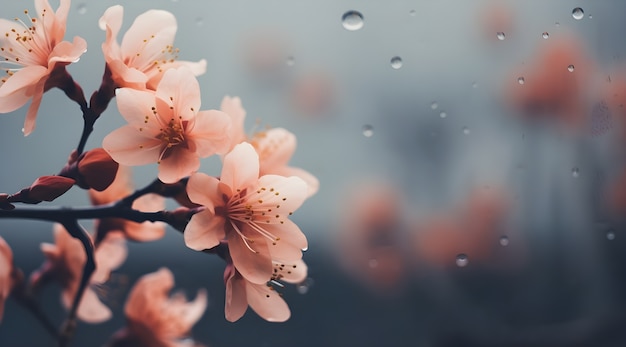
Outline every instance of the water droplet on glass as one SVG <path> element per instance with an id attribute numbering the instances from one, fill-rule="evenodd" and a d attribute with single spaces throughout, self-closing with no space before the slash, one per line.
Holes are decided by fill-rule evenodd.
<path id="1" fill-rule="evenodd" d="M 447 113 L 445 111 L 441 111 L 439 115 L 441 118 L 445 118 L 447 117 Z"/>
<path id="2" fill-rule="evenodd" d="M 573 72 L 575 68 L 573 64 L 572 66 L 571 63 L 567 68 L 567 69 L 569 72 Z"/>
<path id="3" fill-rule="evenodd" d="M 371 268 L 375 268 L 378 267 L 378 263 L 377 259 L 370 259 L 368 262 L 368 266 Z"/>
<path id="4" fill-rule="evenodd" d="M 469 135 L 470 133 L 470 129 L 467 127 L 463 127 L 463 132 L 465 135 Z"/>
<path id="5" fill-rule="evenodd" d="M 457 266 L 460 267 L 466 267 L 469 261 L 467 255 L 461 253 L 456 256 L 456 260 L 455 261 Z"/>
<path id="6" fill-rule="evenodd" d="M 525 78 L 523 77 L 518 77 L 517 82 L 521 85 L 523 85 L 525 82 Z"/>
<path id="7" fill-rule="evenodd" d="M 477 82 L 473 82 L 472 84 L 472 88 L 476 89 L 477 87 L 478 89 L 478 83 Z"/>
<path id="8" fill-rule="evenodd" d="M 505 39 L 505 33 L 503 32 L 497 32 L 497 35 L 496 35 L 498 39 L 499 40 L 501 41 Z"/>
<path id="9" fill-rule="evenodd" d="M 399 69 L 402 67 L 403 63 L 401 57 L 397 56 L 394 56 L 391 60 L 391 67 L 394 69 Z"/>
<path id="10" fill-rule="evenodd" d="M 555 26 L 558 27 L 560 27 L 560 23 L 559 22 L 555 22 Z"/>
<path id="11" fill-rule="evenodd" d="M 373 128 L 371 125 L 367 124 L 365 125 L 364 125 L 362 129 L 363 129 L 363 134 L 365 137 L 369 137 L 373 136 L 374 132 Z"/>
<path id="12" fill-rule="evenodd" d="M 342 17 L 342 21 L 343 27 L 347 30 L 351 31 L 355 31 L 360 29 L 364 26 L 363 16 L 360 12 L 356 11 L 349 11 L 344 13 Z"/>
<path id="13" fill-rule="evenodd" d="M 544 39 L 548 39 L 549 37 L 549 33 L 547 32 L 543 32 L 542 34 L 542 38 Z"/>
<path id="14" fill-rule="evenodd" d="M 436 109 L 438 108 L 438 103 L 436 102 L 432 102 L 431 105 L 431 109 L 435 110 Z"/>
<path id="15" fill-rule="evenodd" d="M 286 65 L 290 67 L 294 66 L 295 64 L 295 58 L 292 56 L 288 56 L 290 57 L 287 57 L 286 61 Z"/>
<path id="16" fill-rule="evenodd" d="M 86 14 L 87 10 L 87 7 L 85 3 L 80 3 L 82 4 L 78 4 L 77 8 L 77 12 L 82 15 Z"/>
<path id="17" fill-rule="evenodd" d="M 413 9 L 409 11 L 410 16 L 415 16 L 416 14 L 416 10 Z"/>
<path id="18" fill-rule="evenodd" d="M 201 17 L 197 17 L 195 20 L 196 27 L 197 26 L 202 26 L 203 24 L 203 18 Z"/>
<path id="19" fill-rule="evenodd" d="M 609 240 L 614 240 L 615 238 L 615 233 L 612 231 L 608 231 L 606 235 L 606 238 Z"/>
<path id="20" fill-rule="evenodd" d="M 575 178 L 579 177 L 580 173 L 578 168 L 576 167 L 574 168 L 573 168 L 571 172 L 572 172 L 572 176 Z"/>
<path id="21" fill-rule="evenodd" d="M 310 288 L 313 284 L 313 279 L 309 278 L 308 278 L 303 281 L 303 282 L 296 284 L 296 290 L 297 290 L 299 294 L 307 294 Z"/>
<path id="22" fill-rule="evenodd" d="M 589 16 L 588 14 L 588 18 L 591 19 L 594 17 L 590 14 Z"/>
<path id="23" fill-rule="evenodd" d="M 506 235 L 500 237 L 499 242 L 501 246 L 508 246 L 509 244 L 509 240 L 508 236 L 504 236 Z"/>
<path id="24" fill-rule="evenodd" d="M 577 7 L 573 9 L 572 14 L 572 15 L 574 19 L 579 20 L 583 19 L 584 15 L 584 12 L 582 8 L 578 7 Z"/>

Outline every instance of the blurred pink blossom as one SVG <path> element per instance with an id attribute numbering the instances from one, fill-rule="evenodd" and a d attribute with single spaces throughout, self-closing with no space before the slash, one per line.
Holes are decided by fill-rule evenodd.
<path id="1" fill-rule="evenodd" d="M 2 320 L 5 302 L 12 291 L 16 287 L 23 277 L 23 275 L 21 271 L 14 267 L 13 258 L 13 253 L 11 249 L 4 239 L 0 236 L 0 323 Z"/>

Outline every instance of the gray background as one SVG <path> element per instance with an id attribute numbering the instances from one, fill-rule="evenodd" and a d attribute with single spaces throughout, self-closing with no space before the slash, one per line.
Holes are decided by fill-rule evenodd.
<path id="1" fill-rule="evenodd" d="M 104 64 L 100 46 L 105 36 L 96 23 L 106 8 L 119 2 L 126 8 L 122 33 L 137 15 L 153 7 L 173 12 L 179 21 L 176 42 L 182 60 L 208 60 L 207 73 L 199 77 L 202 90 L 202 109 L 218 108 L 223 95 L 240 95 L 248 112 L 247 130 L 258 124 L 285 127 L 297 135 L 299 145 L 291 164 L 307 169 L 319 178 L 322 188 L 293 217 L 311 241 L 306 257 L 312 284 L 305 295 L 290 287 L 284 293 L 292 309 L 292 320 L 283 324 L 266 323 L 250 312 L 234 325 L 223 318 L 222 260 L 187 250 L 179 233 L 170 229 L 164 239 L 148 244 L 129 244 L 130 256 L 114 277 L 107 300 L 116 317 L 100 325 L 80 324 L 74 346 L 99 346 L 123 324 L 124 295 L 137 277 L 165 265 L 174 271 L 178 286 L 193 294 L 198 287 L 208 287 L 210 304 L 205 316 L 194 328 L 193 337 L 210 346 L 579 346 L 623 346 L 626 341 L 620 327 L 624 305 L 624 222 L 618 218 L 608 218 L 596 193 L 625 165 L 616 130 L 601 136 L 564 136 L 553 128 L 521 122 L 505 99 L 503 90 L 512 83 L 513 71 L 532 58 L 539 45 L 548 45 L 562 35 L 575 35 L 603 71 L 618 71 L 623 62 L 626 3 L 619 1 L 503 1 L 512 15 L 512 28 L 504 41 L 495 40 L 496 32 L 486 32 L 484 17 L 493 1 L 191 1 L 106 1 L 73 2 L 65 39 L 78 35 L 88 40 L 88 52 L 68 69 L 88 96 L 98 87 Z M 496 255 L 482 265 L 471 261 L 466 268 L 456 268 L 454 258 L 442 266 L 422 265 L 409 241 L 393 245 L 403 260 L 401 280 L 381 292 L 375 280 L 346 269 L 340 224 L 352 211 L 348 196 L 363 181 L 387 182 L 399 192 L 399 224 L 404 225 L 455 205 L 476 188 L 504 187 L 516 202 L 502 233 L 510 236 L 510 245 L 496 250 Z M 77 143 L 82 123 L 79 110 L 57 89 L 45 94 L 34 133 L 24 138 L 21 133 L 26 108 L 0 116 L 0 191 L 11 193 L 31 184 L 38 176 L 57 173 Z M 0 233 L 14 249 L 16 264 L 29 273 L 43 262 L 38 243 L 52 240 L 51 225 L 36 221 L 0 220 Z M 0 346 L 53 346 L 36 320 L 9 299 L 0 329 Z M 324 77 L 332 103 L 315 113 L 293 106 L 293 90 L 309 76 Z M 87 148 L 99 147 L 103 136 L 124 123 L 113 102 L 97 124 Z M 58 288 L 52 286 L 42 293 L 46 311 L 59 323 L 63 319 Z M 364 16 L 364 28 L 353 32 L 343 29 L 340 17 L 348 10 L 359 10 Z M 1 17 L 12 18 L 33 7 L 30 1 L 4 1 Z M 76 187 L 52 205 L 87 205 L 86 193 Z M 251 71 L 249 61 L 262 53 L 275 55 L 268 71 Z M 155 165 L 134 170 L 137 188 L 155 178 Z M 203 172 L 219 174 L 219 160 L 212 158 L 203 162 Z M 523 244 L 528 253 L 522 266 L 516 264 L 516 248 Z M 571 17 L 573 7 L 582 6 L 586 17 L 578 22 Z M 403 67 L 394 70 L 389 63 L 393 56 L 401 56 Z M 403 228 L 398 238 L 411 240 L 411 228 Z M 372 126 L 372 136 L 363 136 L 364 126 Z M 500 235 L 494 235 L 490 242 L 497 246 Z M 572 168 L 579 168 L 579 177 L 572 177 Z M 548 40 L 540 38 L 543 31 L 551 33 Z M 616 236 L 607 240 L 608 229 Z"/>

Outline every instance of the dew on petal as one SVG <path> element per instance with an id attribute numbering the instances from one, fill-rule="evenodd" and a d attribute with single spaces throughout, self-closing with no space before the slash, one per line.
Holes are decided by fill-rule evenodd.
<path id="1" fill-rule="evenodd" d="M 363 135 L 366 137 L 372 137 L 374 133 L 374 131 L 373 126 L 367 124 L 363 126 L 362 131 Z"/>
<path id="2" fill-rule="evenodd" d="M 351 10 L 352 11 L 345 12 L 342 17 L 342 24 L 345 29 L 350 31 L 354 31 L 358 30 L 362 28 L 364 24 L 363 16 L 360 12 Z"/>
<path id="3" fill-rule="evenodd" d="M 503 41 L 505 38 L 505 33 L 503 32 L 497 32 L 496 36 L 498 40 Z"/>
<path id="4" fill-rule="evenodd" d="M 455 261 L 457 266 L 460 267 L 464 267 L 468 265 L 469 261 L 468 256 L 465 254 L 462 253 L 457 255 Z"/>
<path id="5" fill-rule="evenodd" d="M 394 56 L 391 60 L 390 62 L 393 69 L 399 69 L 402 67 L 403 63 L 402 59 L 398 56 Z"/>
<path id="6" fill-rule="evenodd" d="M 582 8 L 578 7 L 577 7 L 572 10 L 572 17 L 577 20 L 580 20 L 584 18 L 584 12 Z"/>

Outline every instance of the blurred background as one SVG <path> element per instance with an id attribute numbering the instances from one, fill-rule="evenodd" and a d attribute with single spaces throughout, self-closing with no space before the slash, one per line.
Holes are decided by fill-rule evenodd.
<path id="1" fill-rule="evenodd" d="M 202 93 L 202 109 L 218 108 L 224 95 L 240 96 L 247 113 L 246 128 L 283 127 L 297 135 L 298 147 L 290 163 L 318 176 L 321 189 L 292 216 L 310 240 L 304 259 L 309 267 L 309 280 L 284 290 L 293 315 L 287 323 L 267 323 L 250 311 L 239 321 L 231 324 L 224 319 L 223 260 L 187 249 L 180 234 L 170 228 L 163 239 L 148 243 L 129 243 L 129 258 L 115 273 L 102 299 L 114 310 L 114 319 L 99 325 L 80 323 L 72 346 L 102 346 L 111 334 L 124 325 L 123 305 L 127 292 L 138 277 L 164 266 L 173 270 L 178 287 L 193 295 L 201 286 L 209 290 L 209 308 L 193 331 L 193 338 L 209 346 L 413 346 L 425 347 L 558 346 L 625 346 L 626 313 L 626 121 L 622 104 L 626 101 L 625 3 L 619 0 L 503 1 L 285 1 L 104 0 L 73 1 L 65 39 L 78 35 L 88 40 L 88 52 L 68 69 L 88 96 L 99 86 L 104 64 L 100 46 L 105 36 L 96 23 L 107 7 L 122 3 L 125 13 L 122 34 L 138 15 L 151 8 L 169 10 L 178 18 L 177 46 L 182 60 L 208 60 L 207 73 L 199 77 Z M 35 132 L 26 138 L 21 134 L 26 108 L 0 116 L 0 192 L 11 193 L 31 184 L 38 176 L 57 173 L 78 141 L 82 125 L 80 110 L 57 89 L 45 93 Z M 13 248 L 16 264 L 28 274 L 44 261 L 38 244 L 53 241 L 50 223 L 0 219 L 0 234 Z M 9 298 L 0 330 L 0 346 L 54 346 L 35 318 Z M 97 124 L 87 148 L 101 147 L 101 138 L 124 123 L 113 102 Z M 57 286 L 50 286 L 42 293 L 45 311 L 59 323 L 64 317 Z M 1 17 L 12 18 L 34 8 L 30 1 L 4 2 Z M 75 187 L 52 205 L 89 205 L 86 193 Z M 156 166 L 134 168 L 137 188 L 155 179 Z M 205 159 L 201 171 L 214 175 L 220 173 L 219 158 Z"/>

